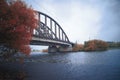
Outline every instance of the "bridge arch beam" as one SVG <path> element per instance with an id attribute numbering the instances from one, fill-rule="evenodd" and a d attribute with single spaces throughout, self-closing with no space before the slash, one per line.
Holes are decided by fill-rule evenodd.
<path id="1" fill-rule="evenodd" d="M 62 28 L 58 23 L 57 21 L 56 21 L 52 18 L 46 14 L 38 11 L 35 12 L 39 15 L 37 16 L 39 23 L 36 30 L 35 29 L 35 33 L 33 35 L 37 36 L 41 38 L 50 39 L 50 38 L 58 41 L 61 41 L 69 43 L 70 42 L 68 37 Z"/>
<path id="2" fill-rule="evenodd" d="M 37 11 L 36 12 L 37 16 L 35 17 L 38 19 L 38 23 L 37 27 L 34 31 L 31 43 L 33 45 L 44 45 L 49 46 L 48 48 L 48 52 L 55 52 L 60 51 L 60 52 L 64 51 L 62 52 L 66 51 L 70 51 L 73 49 L 69 48 L 73 43 L 70 42 L 68 37 L 62 28 L 58 23 L 57 21 L 56 21 L 51 17 L 44 13 Z"/>

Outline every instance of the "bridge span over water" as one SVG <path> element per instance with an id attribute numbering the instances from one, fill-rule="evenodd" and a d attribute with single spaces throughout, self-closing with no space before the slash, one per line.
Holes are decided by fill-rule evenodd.
<path id="1" fill-rule="evenodd" d="M 65 32 L 62 28 L 58 23 L 57 21 L 56 21 L 51 17 L 44 13 L 38 11 L 36 12 L 38 21 L 39 21 L 37 27 L 34 31 L 31 43 L 29 44 L 34 45 L 44 45 L 49 46 L 48 51 L 51 52 L 64 51 L 62 52 L 67 51 L 71 51 L 72 49 L 72 45 L 75 43 L 70 42 L 68 37 Z"/>

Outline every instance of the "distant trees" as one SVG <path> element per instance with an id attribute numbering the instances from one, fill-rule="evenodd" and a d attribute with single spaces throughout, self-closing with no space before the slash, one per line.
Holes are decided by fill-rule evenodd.
<path id="1" fill-rule="evenodd" d="M 84 46 L 84 45 L 76 43 L 73 47 L 72 51 L 79 51 L 83 50 Z"/>
<path id="2" fill-rule="evenodd" d="M 87 51 L 96 51 L 107 50 L 108 49 L 108 45 L 107 42 L 100 40 L 89 40 L 91 41 L 86 41 L 84 45 L 84 50 Z"/>
<path id="3" fill-rule="evenodd" d="M 43 49 L 42 52 L 48 52 L 48 49 Z"/>
<path id="4" fill-rule="evenodd" d="M 88 40 L 90 41 L 86 41 L 83 46 L 83 44 L 81 44 L 75 43 L 73 47 L 72 51 L 100 51 L 107 50 L 109 45 L 108 44 L 107 42 L 100 40 Z"/>
<path id="5" fill-rule="evenodd" d="M 11 53 L 21 52 L 27 54 L 31 53 L 30 52 L 30 49 L 29 44 L 32 37 L 33 29 L 36 28 L 37 23 L 37 19 L 35 17 L 35 13 L 33 9 L 29 7 L 27 7 L 27 5 L 23 2 L 19 0 L 0 0 L 0 47 L 1 45 L 3 50 L 5 48 L 9 51 L 5 52 L 5 54 L 12 52 Z M 4 50 L 2 52 L 2 49 L 0 53 L 4 53 Z"/>
<path id="6" fill-rule="evenodd" d="M 109 48 L 120 48 L 120 42 L 107 42 L 109 46 Z"/>

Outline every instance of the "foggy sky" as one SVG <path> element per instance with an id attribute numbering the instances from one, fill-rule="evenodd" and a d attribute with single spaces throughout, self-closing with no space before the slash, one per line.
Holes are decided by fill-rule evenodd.
<path id="1" fill-rule="evenodd" d="M 99 39 L 107 41 L 120 41 L 119 34 L 120 36 L 120 0 L 23 0 L 28 4 L 32 6 L 33 8 L 34 9 L 45 13 L 54 18 L 62 27 L 65 31 L 69 38 L 71 42 L 79 41 L 77 42 L 82 43 L 87 40 L 92 39 Z"/>

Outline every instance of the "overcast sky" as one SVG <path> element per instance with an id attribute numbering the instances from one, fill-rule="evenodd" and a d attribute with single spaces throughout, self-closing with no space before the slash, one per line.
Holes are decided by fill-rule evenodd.
<path id="1" fill-rule="evenodd" d="M 120 5 L 120 0 L 24 0 L 27 4 L 32 6 L 33 9 L 43 12 L 47 14 L 53 18 L 61 25 L 63 29 L 69 37 L 70 41 L 75 42 L 82 43 L 90 39 L 99 39 L 107 41 L 120 41 Z"/>

